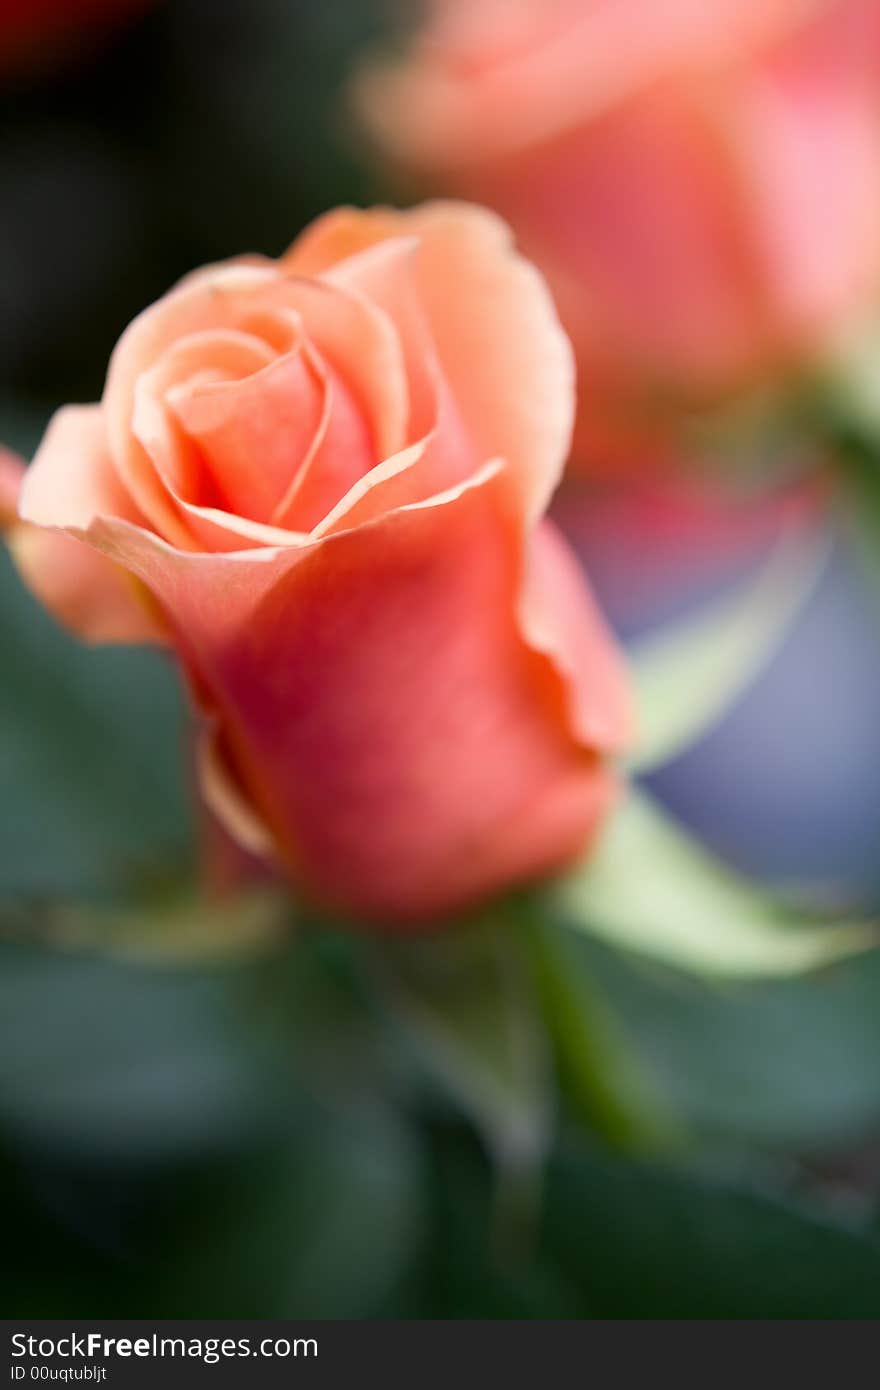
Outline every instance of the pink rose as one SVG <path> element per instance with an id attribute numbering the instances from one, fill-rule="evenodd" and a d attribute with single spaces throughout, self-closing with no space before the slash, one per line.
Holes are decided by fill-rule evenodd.
<path id="1" fill-rule="evenodd" d="M 657 431 L 670 411 L 713 402 L 768 376 L 801 366 L 843 329 L 877 287 L 880 264 L 880 87 L 877 68 L 880 4 L 867 0 L 435 0 L 407 58 L 367 70 L 358 86 L 359 104 L 374 132 L 397 163 L 439 187 L 488 203 L 510 221 L 524 249 L 547 275 L 578 356 L 583 397 L 578 437 L 596 463 L 621 451 L 657 453 Z"/>
<path id="2" fill-rule="evenodd" d="M 434 204 L 409 212 L 339 210 L 313 225 L 278 263 L 254 256 L 198 271 L 133 322 L 113 353 L 102 403 L 62 409 L 54 418 L 21 489 L 25 544 L 13 544 L 26 579 L 86 637 L 167 641 L 181 660 L 203 720 L 200 775 L 207 802 L 241 845 L 276 862 L 323 903 L 393 923 L 436 917 L 568 862 L 585 848 L 613 799 L 614 777 L 605 760 L 629 735 L 628 694 L 615 648 L 562 539 L 542 515 L 566 461 L 574 395 L 570 350 L 540 276 L 514 252 L 506 228 L 491 215 L 466 205 Z M 64 601 L 68 575 L 76 602 Z"/>

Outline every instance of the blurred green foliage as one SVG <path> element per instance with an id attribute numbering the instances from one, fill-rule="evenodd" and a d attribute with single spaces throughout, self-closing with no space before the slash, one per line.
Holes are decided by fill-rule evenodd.
<path id="1" fill-rule="evenodd" d="M 175 674 L 156 653 L 139 650 L 88 650 L 60 631 L 35 600 L 24 593 L 6 553 L 0 555 L 0 627 L 5 655 L 0 686 L 0 777 L 6 810 L 0 860 L 0 897 L 52 898 L 117 896 L 186 863 L 191 837 L 183 776 L 185 743 Z"/>
<path id="2" fill-rule="evenodd" d="M 829 979 L 720 992 L 589 947 L 583 960 L 656 1087 L 690 1128 L 691 1150 L 648 1162 L 607 1151 L 564 1122 L 533 1200 L 506 1231 L 503 1180 L 458 1110 L 458 1098 L 369 988 L 371 944 L 311 931 L 235 964 L 190 967 L 151 965 L 23 944 L 4 947 L 0 1010 L 6 1023 L 0 1089 L 6 1171 L 0 1199 L 11 1288 L 9 1315 L 63 1316 L 858 1317 L 880 1312 L 880 1253 L 873 1202 L 880 1152 L 862 1139 L 875 1126 L 880 1097 L 874 1068 L 880 973 L 875 961 L 840 966 Z"/>

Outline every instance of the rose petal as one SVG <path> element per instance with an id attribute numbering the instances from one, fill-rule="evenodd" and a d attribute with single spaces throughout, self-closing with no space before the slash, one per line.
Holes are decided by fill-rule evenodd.
<path id="1" fill-rule="evenodd" d="M 438 358 L 429 325 L 419 302 L 416 266 L 419 244 L 417 238 L 395 235 L 396 225 L 380 213 L 374 222 L 366 218 L 344 219 L 337 230 L 362 228 L 362 236 L 348 235 L 342 244 L 357 251 L 337 265 L 327 267 L 326 279 L 348 291 L 355 291 L 381 307 L 397 331 L 406 368 L 409 391 L 410 410 L 407 434 L 415 442 L 359 478 L 347 493 L 319 521 L 316 532 L 321 535 L 362 524 L 389 510 L 427 499 L 465 480 L 485 461 L 467 432 Z M 323 238 L 306 234 L 301 263 L 312 268 L 324 264 Z M 367 225 L 370 236 L 380 228 L 391 233 L 387 241 L 367 242 Z M 286 259 L 293 268 L 301 267 L 297 242 Z M 335 245 L 337 232 L 328 224 L 329 241 Z"/>
<path id="2" fill-rule="evenodd" d="M 739 155 L 745 196 L 754 219 L 753 237 L 763 283 L 763 300 L 774 306 L 768 333 L 771 347 L 779 354 L 822 338 L 840 324 L 841 311 L 849 305 L 859 314 L 874 299 L 880 260 L 880 122 L 876 84 L 867 89 L 858 79 L 858 54 L 842 65 L 833 61 L 833 42 L 846 34 L 845 16 L 828 14 L 826 24 L 817 24 L 742 80 L 730 108 L 728 138 Z"/>
<path id="3" fill-rule="evenodd" d="M 189 438 L 196 443 L 221 495 L 224 508 L 255 521 L 268 522 L 306 460 L 322 418 L 324 403 L 324 382 L 301 346 L 242 379 L 181 386 L 168 391 L 168 403 Z"/>
<path id="4" fill-rule="evenodd" d="M 165 506 L 173 510 L 175 521 L 170 538 L 183 548 L 210 551 L 234 551 L 249 545 L 297 544 L 296 535 L 224 509 L 213 478 L 195 441 L 187 434 L 168 400 L 178 385 L 181 372 L 194 371 L 199 363 L 203 365 L 197 377 L 217 369 L 217 364 L 228 360 L 231 349 L 236 348 L 239 366 L 258 369 L 270 354 L 264 344 L 261 356 L 253 357 L 254 343 L 245 334 L 203 332 L 189 336 L 167 350 L 158 363 L 143 373 L 136 385 L 131 429 L 135 445 L 140 447 L 144 470 L 150 470 L 164 491 Z"/>
<path id="5" fill-rule="evenodd" d="M 418 466 L 397 474 L 397 487 L 386 505 L 393 506 L 424 500 L 457 485 L 468 477 L 489 458 L 467 428 L 438 354 L 431 327 L 419 298 L 418 263 L 420 244 L 416 237 L 402 238 L 398 236 L 366 248 L 326 272 L 330 282 L 358 290 L 383 309 L 397 329 L 406 366 L 410 397 L 409 439 L 413 441 L 425 440 L 426 447 L 418 455 Z"/>
<path id="6" fill-rule="evenodd" d="M 301 531 L 309 531 L 318 526 L 334 507 L 358 481 L 368 476 L 375 460 L 370 432 L 363 414 L 344 381 L 327 360 L 316 364 L 324 380 L 324 409 L 308 453 L 292 484 L 280 501 L 273 515 L 273 524 Z"/>
<path id="7" fill-rule="evenodd" d="M 520 609 L 524 638 L 537 651 L 544 653 L 556 669 L 563 687 L 567 720 L 582 743 L 609 753 L 619 753 L 631 743 L 635 730 L 629 678 L 615 641 L 584 580 L 582 568 L 557 527 L 546 519 L 533 531 L 528 544 L 525 582 Z"/>
<path id="8" fill-rule="evenodd" d="M 522 637 L 516 608 L 522 569 L 522 533 L 506 508 L 509 486 L 499 463 L 430 504 L 411 506 L 299 550 L 267 550 L 224 556 L 187 555 L 126 524 L 99 524 L 93 537 L 150 586 L 176 626 L 185 657 L 211 701 L 223 733 L 227 770 L 271 830 L 283 859 L 322 899 L 378 917 L 415 918 L 444 912 L 512 881 L 525 880 L 564 862 L 588 839 L 613 793 L 613 780 L 559 715 L 559 669 Z M 603 661 L 604 634 L 593 629 L 596 662 Z M 608 731 L 597 681 L 597 728 Z M 584 675 L 571 660 L 572 681 Z"/>
<path id="9" fill-rule="evenodd" d="M 386 149 L 400 162 L 417 167 L 456 170 L 554 138 L 579 123 L 592 121 L 665 76 L 677 77 L 702 67 L 728 68 L 733 57 L 761 44 L 772 43 L 825 4 L 825 0 L 696 0 L 607 0 L 530 3 L 525 7 L 531 31 L 514 46 L 505 41 L 512 28 L 509 0 L 493 6 L 468 0 L 449 11 L 448 0 L 443 0 L 437 26 L 431 24 L 409 60 L 367 66 L 355 88 L 355 103 Z M 478 33 L 474 20 L 487 13 L 489 20 Z M 465 26 L 470 32 L 467 43 L 461 42 Z"/>
<path id="10" fill-rule="evenodd" d="M 13 528 L 6 540 L 17 565 L 29 587 L 58 620 L 91 642 L 164 642 L 165 628 L 150 598 L 128 572 L 117 567 L 90 546 L 52 527 L 67 527 L 85 532 L 101 514 L 136 518 L 135 511 L 119 485 L 108 456 L 100 406 L 66 407 L 56 413 L 21 486 L 20 505 L 21 524 Z"/>
<path id="11" fill-rule="evenodd" d="M 651 92 L 614 114 L 614 118 L 578 128 L 543 150 L 540 158 L 505 168 L 485 195 L 504 206 L 522 233 L 527 250 L 543 264 L 560 303 L 565 305 L 586 386 L 583 413 L 588 416 L 595 395 L 600 410 L 607 400 L 602 374 L 617 364 L 628 380 L 686 381 L 710 391 L 747 370 L 756 341 L 764 345 L 765 290 L 747 220 L 743 217 L 744 189 L 734 143 L 717 119 L 717 108 L 702 82 Z"/>
<path id="12" fill-rule="evenodd" d="M 110 452 L 121 479 L 141 513 L 158 531 L 180 546 L 193 545 L 187 528 L 155 467 L 132 430 L 138 382 L 147 370 L 155 365 L 166 350 L 182 338 L 202 331 L 237 330 L 244 312 L 242 300 L 250 303 L 257 292 L 276 283 L 277 273 L 270 263 L 230 262 L 223 266 L 208 267 L 182 281 L 174 290 L 136 317 L 119 339 L 110 360 L 103 401 Z"/>
<path id="13" fill-rule="evenodd" d="M 165 350 L 157 362 L 143 372 L 136 382 L 130 428 L 135 438 L 142 446 L 162 487 L 182 502 L 190 501 L 197 505 L 218 504 L 220 493 L 196 441 L 190 438 L 173 407 L 176 391 L 185 393 L 218 381 L 246 378 L 272 365 L 275 356 L 265 343 L 247 334 L 229 330 L 204 330 L 185 337 Z"/>
<path id="14" fill-rule="evenodd" d="M 284 275 L 285 290 L 303 317 L 310 340 L 344 381 L 369 423 L 375 457 L 381 460 L 405 446 L 410 405 L 408 386 L 401 346 L 393 325 L 381 308 L 365 297 L 322 280 L 310 281 L 288 273 Z"/>
<path id="15" fill-rule="evenodd" d="M 285 274 L 272 265 L 232 262 L 189 278 L 132 323 L 121 338 L 111 360 L 104 399 L 112 456 L 123 480 L 142 512 L 161 535 L 182 548 L 207 543 L 204 536 L 194 536 L 145 449 L 131 433 L 139 381 L 177 341 L 205 331 L 247 331 L 259 325 L 262 332 L 286 332 L 285 316 L 293 312 L 302 316 L 309 342 L 332 364 L 345 364 L 345 384 L 364 411 L 378 456 L 394 454 L 404 445 L 409 406 L 405 371 L 396 332 L 381 310 L 362 297 L 321 282 L 313 283 Z"/>
<path id="16" fill-rule="evenodd" d="M 288 253 L 286 263 L 312 270 L 345 245 L 362 252 L 370 243 L 386 239 L 390 229 L 418 240 L 416 263 L 417 293 L 444 374 L 478 458 L 503 457 L 511 466 L 507 476 L 529 519 L 541 514 L 562 473 L 569 447 L 573 420 L 573 359 L 546 286 L 536 270 L 514 252 L 510 231 L 495 215 L 466 204 L 436 202 L 399 214 L 344 209 L 320 219 Z M 345 275 L 344 264 L 332 271 L 334 281 Z"/>

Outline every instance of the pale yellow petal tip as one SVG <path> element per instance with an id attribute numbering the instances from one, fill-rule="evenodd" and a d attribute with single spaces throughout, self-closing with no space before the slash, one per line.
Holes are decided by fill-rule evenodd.
<path id="1" fill-rule="evenodd" d="M 208 728 L 200 741 L 198 755 L 198 771 L 201 790 L 206 804 L 236 843 L 256 858 L 271 860 L 274 856 L 274 842 L 270 831 L 244 796 L 234 779 L 218 746 L 214 729 Z"/>

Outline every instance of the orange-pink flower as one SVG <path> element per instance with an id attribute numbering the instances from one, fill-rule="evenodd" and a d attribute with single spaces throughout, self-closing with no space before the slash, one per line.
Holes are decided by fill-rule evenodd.
<path id="1" fill-rule="evenodd" d="M 543 514 L 566 460 L 575 395 L 571 354 L 541 277 L 514 252 L 506 227 L 490 214 L 463 204 L 432 204 L 408 213 L 339 211 L 317 222 L 279 262 L 253 257 L 199 270 L 133 322 L 113 353 L 102 403 L 58 412 L 23 483 L 16 554 L 25 577 L 57 613 L 88 638 L 169 642 L 179 656 L 202 716 L 201 777 L 206 800 L 241 844 L 276 861 L 321 902 L 393 923 L 433 918 L 566 863 L 585 848 L 613 798 L 614 777 L 607 760 L 629 735 L 628 695 L 617 653 L 568 550 Z"/>
<path id="2" fill-rule="evenodd" d="M 578 433 L 595 463 L 627 446 L 648 456 L 657 450 L 656 432 L 671 411 L 716 401 L 765 378 L 800 367 L 825 348 L 876 291 L 880 266 L 880 7 L 872 0 L 498 0 L 434 0 L 407 57 L 369 68 L 358 83 L 359 109 L 396 163 L 445 190 L 488 203 L 508 219 L 525 251 L 547 274 L 578 356 L 582 399 Z"/>

